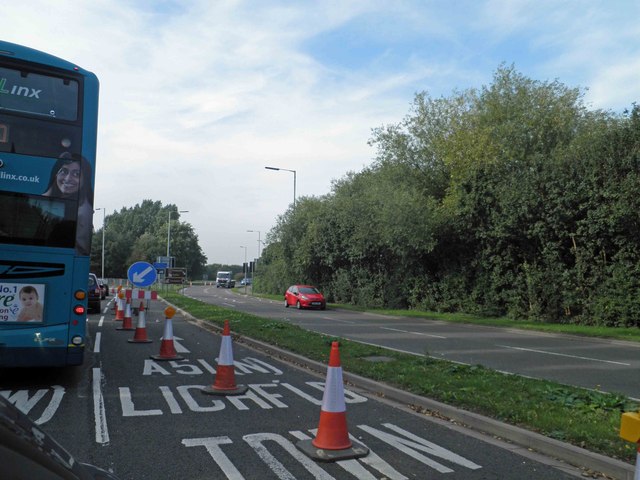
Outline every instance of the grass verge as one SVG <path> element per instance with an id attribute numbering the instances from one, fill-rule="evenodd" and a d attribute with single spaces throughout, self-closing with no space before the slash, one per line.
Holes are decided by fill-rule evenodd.
<path id="1" fill-rule="evenodd" d="M 419 357 L 307 331 L 293 325 L 207 304 L 172 292 L 163 292 L 164 298 L 197 318 L 222 326 L 225 319 L 229 319 L 233 332 L 263 341 L 320 362 L 328 362 L 331 340 L 341 341 L 341 360 L 343 370 L 389 384 L 401 389 L 471 411 L 609 456 L 633 463 L 636 452 L 636 445 L 624 441 L 618 436 L 621 412 L 634 411 L 640 407 L 623 395 L 607 394 L 563 385 L 553 382 L 503 374 L 480 366 L 466 366 L 427 357 Z M 372 362 L 365 359 L 371 356 L 386 356 L 393 360 L 388 362 Z"/>

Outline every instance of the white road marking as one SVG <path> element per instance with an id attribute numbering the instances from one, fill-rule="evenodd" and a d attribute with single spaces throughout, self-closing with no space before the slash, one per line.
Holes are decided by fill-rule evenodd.
<path id="1" fill-rule="evenodd" d="M 472 470 L 476 470 L 483 467 L 441 446 L 420 437 L 408 431 L 389 423 L 385 423 L 384 426 L 402 436 L 393 435 L 370 426 L 364 425 L 358 425 L 358 427 L 411 457 L 432 468 L 441 473 L 450 473 L 454 471 L 447 466 L 441 464 L 428 457 L 421 454 L 418 451 L 424 452 L 433 456 L 439 457 L 451 463 L 457 464 Z"/>
<path id="2" fill-rule="evenodd" d="M 337 461 L 337 464 L 353 476 L 359 480 L 375 480 L 382 478 L 392 480 L 408 480 L 408 478 L 396 470 L 378 456 L 377 454 L 370 450 L 368 455 L 357 460 L 353 459 Z M 289 431 L 289 434 L 298 440 L 310 440 L 313 438 L 302 431 Z M 360 462 L 365 463 L 374 468 L 383 474 L 380 478 L 369 473 Z M 361 440 L 349 435 L 350 439 L 357 441 L 368 448 Z M 310 430 L 310 432 L 314 437 L 317 436 L 317 429 Z"/>
<path id="3" fill-rule="evenodd" d="M 48 422 L 53 416 L 57 410 L 65 393 L 64 387 L 57 385 L 53 385 L 53 396 L 50 402 L 43 412 L 40 418 L 34 422 L 38 425 Z"/>
<path id="4" fill-rule="evenodd" d="M 94 353 L 100 353 L 101 333 L 102 332 L 97 332 L 96 335 L 94 345 Z"/>
<path id="5" fill-rule="evenodd" d="M 396 332 L 407 333 L 415 335 L 419 335 L 431 337 L 435 338 L 446 339 L 447 337 L 419 332 L 408 331 L 404 330 L 385 327 L 378 327 L 384 330 L 394 331 Z"/>
<path id="6" fill-rule="evenodd" d="M 190 351 L 180 343 L 179 344 L 178 340 L 183 340 L 182 338 L 175 336 L 174 337 L 174 346 L 177 353 L 190 353 Z"/>
<path id="7" fill-rule="evenodd" d="M 106 420 L 106 415 L 103 395 L 101 389 L 101 384 L 102 376 L 100 368 L 93 368 L 93 381 L 92 383 L 93 389 L 94 411 L 96 439 L 96 443 L 109 444 L 109 437 Z"/>
<path id="8" fill-rule="evenodd" d="M 193 438 L 195 439 L 183 439 L 181 443 L 187 447 L 204 446 L 217 465 L 220 467 L 225 477 L 229 480 L 244 480 L 245 477 L 240 473 L 233 463 L 218 445 L 231 444 L 233 443 L 231 439 L 225 436 L 226 437 Z"/>
<path id="9" fill-rule="evenodd" d="M 320 317 L 322 318 L 337 323 L 352 324 L 356 324 L 357 322 L 339 319 L 334 317 L 328 317 L 324 316 L 326 317 Z"/>
<path id="10" fill-rule="evenodd" d="M 618 362 L 587 357 L 565 354 L 560 353 L 541 350 L 518 347 L 503 345 L 496 345 L 496 346 L 509 349 L 538 353 L 550 355 L 559 356 L 578 359 L 599 362 L 612 364 L 626 366 L 632 366 L 628 363 Z"/>

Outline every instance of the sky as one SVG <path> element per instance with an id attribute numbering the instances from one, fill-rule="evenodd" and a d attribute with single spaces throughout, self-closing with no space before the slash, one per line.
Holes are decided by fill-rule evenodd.
<path id="1" fill-rule="evenodd" d="M 105 209 L 107 215 L 148 199 L 186 211 L 179 219 L 192 225 L 208 263 L 239 264 L 258 256 L 259 244 L 294 201 L 294 177 L 297 197 L 328 195 L 334 182 L 371 164 L 377 152 L 368 143 L 375 128 L 400 122 L 408 114 L 416 92 L 427 92 L 431 97 L 450 96 L 453 92 L 490 84 L 497 68 L 504 62 L 535 81 L 558 81 L 584 90 L 587 107 L 621 112 L 640 99 L 640 0 L 317 0 L 55 0 L 4 1 L 0 18 L 0 38 L 59 56 L 95 73 L 100 81 L 100 110 L 94 207 Z M 94 214 L 94 228 L 102 228 L 102 210 Z M 267 170 L 266 165 L 287 170 Z"/>

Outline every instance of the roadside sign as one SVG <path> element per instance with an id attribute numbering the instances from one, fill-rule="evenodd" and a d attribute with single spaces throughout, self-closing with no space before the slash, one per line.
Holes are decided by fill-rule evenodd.
<path id="1" fill-rule="evenodd" d="M 157 274 L 162 275 L 164 274 L 166 269 L 168 268 L 168 264 L 164 262 L 157 262 L 153 264 L 153 265 L 157 272 Z M 161 258 L 163 257 L 158 257 Z"/>
<path id="2" fill-rule="evenodd" d="M 168 268 L 166 276 L 164 282 L 170 284 L 180 284 L 185 282 L 186 276 L 186 268 Z"/>
<path id="3" fill-rule="evenodd" d="M 153 265 L 143 261 L 137 262 L 131 265 L 128 270 L 128 280 L 134 285 L 138 287 L 145 287 L 154 283 L 157 278 L 157 272 Z"/>

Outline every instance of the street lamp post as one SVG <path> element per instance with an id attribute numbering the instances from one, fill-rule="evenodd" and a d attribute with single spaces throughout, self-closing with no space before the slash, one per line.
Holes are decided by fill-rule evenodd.
<path id="1" fill-rule="evenodd" d="M 258 258 L 260 258 L 260 254 L 261 254 L 260 250 L 261 246 L 261 231 L 249 230 L 247 230 L 247 232 L 252 233 L 258 233 Z"/>
<path id="2" fill-rule="evenodd" d="M 295 210 L 296 200 L 296 170 L 292 170 L 276 167 L 265 166 L 265 169 L 280 171 L 280 170 L 289 172 L 293 173 L 294 186 L 293 191 L 293 206 Z"/>
<path id="3" fill-rule="evenodd" d="M 171 227 L 171 216 L 172 212 L 170 209 L 169 212 L 168 226 L 167 245 L 167 262 L 171 263 L 170 256 L 170 249 Z M 187 213 L 190 211 L 184 210 L 180 211 L 177 212 L 179 213 Z M 173 265 L 168 265 L 168 268 L 173 268 Z"/>
<path id="4" fill-rule="evenodd" d="M 252 273 L 252 294 L 253 292 L 253 288 L 255 288 L 255 278 L 257 270 L 257 265 L 260 258 L 261 253 L 260 249 L 261 247 L 261 232 L 259 231 L 251 230 L 247 230 L 247 232 L 252 233 L 258 233 L 258 255 L 255 262 L 254 263 L 254 267 Z M 246 280 L 245 283 L 246 285 Z"/>
<path id="5" fill-rule="evenodd" d="M 244 269 L 243 267 L 244 273 L 244 285 L 245 293 L 246 295 L 247 287 L 247 280 L 246 282 L 247 275 L 247 271 L 248 267 L 247 262 L 247 247 L 245 246 L 240 246 L 240 248 L 244 248 L 245 253 L 244 258 Z"/>
<path id="6" fill-rule="evenodd" d="M 105 241 L 106 219 L 106 208 L 102 207 L 94 209 L 97 211 L 102 210 L 103 212 L 102 244 L 101 257 L 101 278 L 104 279 L 105 277 Z"/>

